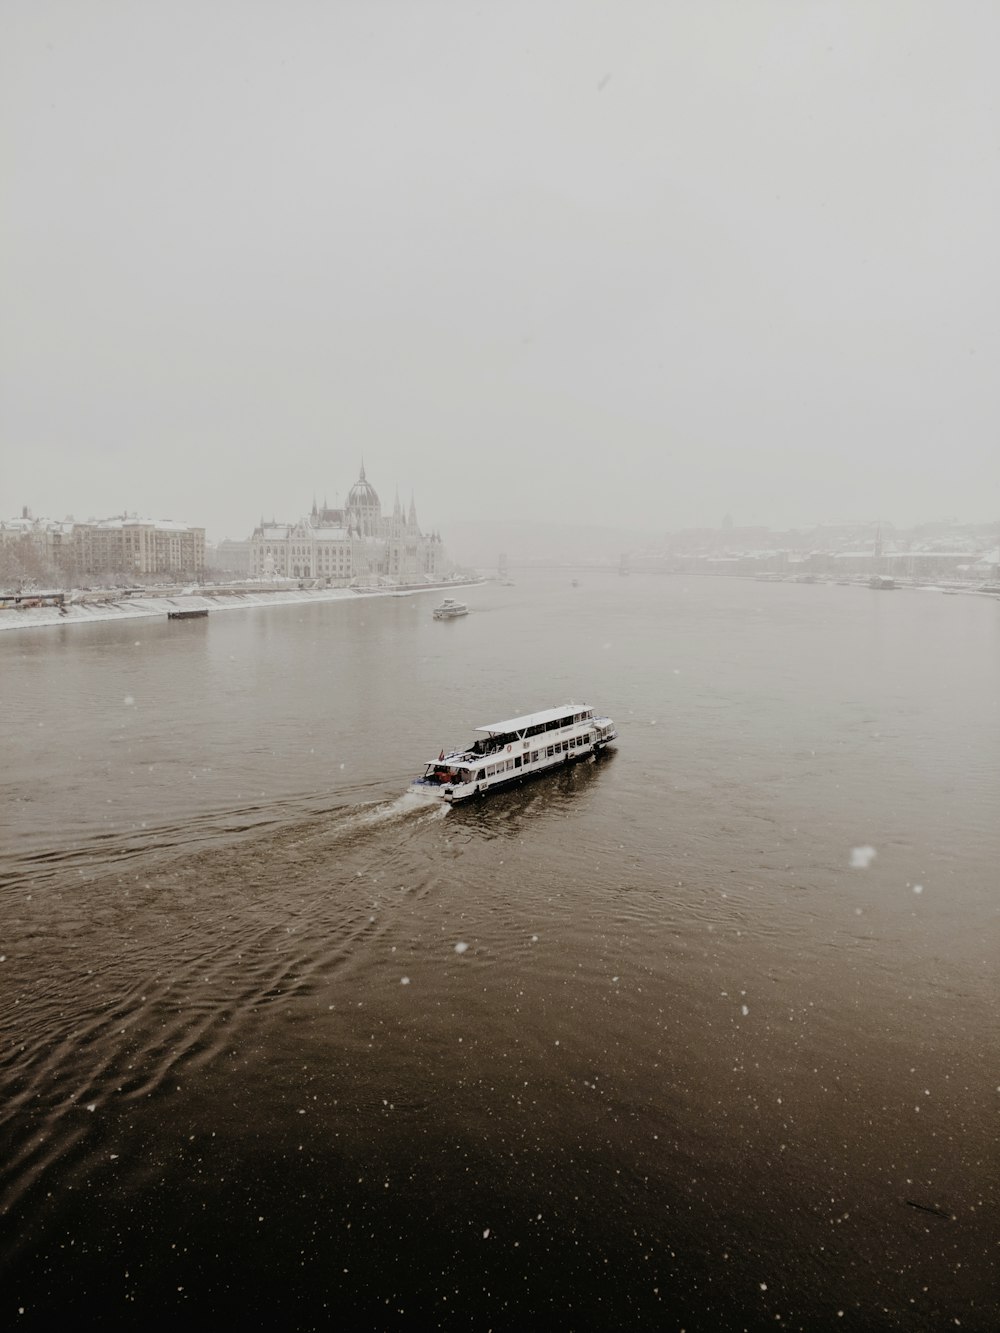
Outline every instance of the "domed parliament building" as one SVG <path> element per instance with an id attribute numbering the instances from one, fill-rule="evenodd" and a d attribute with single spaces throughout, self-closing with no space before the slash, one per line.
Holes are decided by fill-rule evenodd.
<path id="1" fill-rule="evenodd" d="M 421 533 L 413 499 L 405 513 L 396 494 L 392 515 L 385 518 L 377 492 L 366 478 L 363 462 L 358 479 L 350 490 L 344 508 L 314 507 L 307 516 L 292 524 L 261 521 L 251 537 L 251 571 L 255 576 L 320 580 L 332 584 L 361 583 L 367 585 L 421 583 L 445 577 L 451 570 L 439 535 Z"/>

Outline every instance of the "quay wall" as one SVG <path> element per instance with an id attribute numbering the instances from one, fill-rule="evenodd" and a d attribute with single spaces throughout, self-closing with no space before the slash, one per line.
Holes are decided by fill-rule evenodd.
<path id="1" fill-rule="evenodd" d="M 213 589 L 209 588 L 171 593 L 129 591 L 125 594 L 111 591 L 88 593 L 76 599 L 68 598 L 64 606 L 20 607 L 0 610 L 0 631 L 139 619 L 153 617 L 165 618 L 170 612 L 206 609 L 211 613 L 280 605 L 301 605 L 305 603 L 346 601 L 390 595 L 407 596 L 440 591 L 442 587 L 469 586 L 453 582 L 445 585 L 362 590 L 346 588 Z"/>

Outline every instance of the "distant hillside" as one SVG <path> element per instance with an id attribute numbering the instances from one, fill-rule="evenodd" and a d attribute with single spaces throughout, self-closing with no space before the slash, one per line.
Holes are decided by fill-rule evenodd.
<path id="1" fill-rule="evenodd" d="M 449 555 L 458 563 L 484 568 L 495 568 L 500 554 L 505 553 L 509 563 L 548 561 L 563 563 L 617 563 L 623 553 L 663 544 L 664 533 L 626 529 L 563 524 L 548 525 L 535 522 L 492 520 L 477 522 L 468 520 L 441 525 L 441 534 Z"/>

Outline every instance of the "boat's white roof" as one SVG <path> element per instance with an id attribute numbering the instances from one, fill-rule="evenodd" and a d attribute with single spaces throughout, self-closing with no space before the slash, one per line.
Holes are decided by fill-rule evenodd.
<path id="1" fill-rule="evenodd" d="M 542 724 L 573 714 L 591 711 L 591 705 L 584 703 L 559 706 L 527 715 L 476 727 L 474 730 L 489 733 L 519 731 L 530 726 Z"/>

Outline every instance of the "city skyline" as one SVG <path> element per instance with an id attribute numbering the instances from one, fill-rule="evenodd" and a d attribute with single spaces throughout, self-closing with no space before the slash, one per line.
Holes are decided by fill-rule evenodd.
<path id="1" fill-rule="evenodd" d="M 719 524 L 669 530 L 523 521 L 456 521 L 440 530 L 430 527 L 426 538 L 442 543 L 458 566 L 493 567 L 503 551 L 518 559 L 615 563 L 622 553 L 651 554 L 691 550 L 747 552 L 769 550 L 868 550 L 880 533 L 887 551 L 942 548 L 990 556 L 994 565 L 1000 560 L 1000 519 L 970 524 L 953 519 L 931 520 L 909 526 L 894 523 L 890 517 L 869 517 L 817 525 L 802 524 L 780 529 L 742 523 L 727 514 Z M 308 578 L 334 565 L 361 569 L 357 552 L 347 555 L 360 532 L 352 540 L 350 506 L 331 508 L 317 499 L 294 514 L 264 516 L 241 538 L 213 538 L 209 530 L 204 537 L 206 568 L 261 573 L 268 548 L 277 556 L 276 540 L 288 545 L 288 555 L 275 562 L 275 571 Z M 397 495 L 383 517 L 368 536 L 390 547 L 409 528 L 418 534 L 422 551 L 425 536 L 417 530 L 413 496 L 405 506 Z M 73 541 L 73 523 L 29 511 L 27 516 L 0 517 L 0 539 L 9 543 L 19 532 L 53 526 L 55 544 Z M 109 528 L 143 524 L 179 528 L 184 521 L 156 519 L 133 513 L 87 521 L 82 527 Z M 292 557 L 292 548 L 305 555 L 304 543 L 309 543 L 309 565 Z M 317 560 L 320 551 L 345 551 L 344 557 Z M 443 557 L 435 551 L 433 561 L 438 568 Z M 399 553 L 389 563 L 400 561 Z"/>
<path id="2" fill-rule="evenodd" d="M 291 485 L 299 500 L 283 509 L 275 503 L 259 505 L 236 532 L 224 532 L 220 524 L 185 511 L 175 514 L 162 513 L 162 507 L 87 510 L 75 505 L 64 513 L 32 503 L 9 505 L 0 515 L 2 525 L 25 520 L 41 523 L 86 524 L 134 521 L 173 524 L 204 529 L 207 542 L 215 545 L 223 541 L 247 541 L 261 522 L 293 523 L 309 516 L 310 509 L 342 509 L 351 488 L 312 491 L 310 500 L 303 504 L 304 486 Z M 841 528 L 882 527 L 887 531 L 913 531 L 934 526 L 950 526 L 956 528 L 1000 528 L 1000 512 L 979 517 L 943 513 L 919 515 L 911 521 L 901 521 L 891 512 L 831 516 L 821 520 L 798 519 L 785 524 L 754 522 L 728 512 L 713 521 L 672 526 L 644 525 L 626 526 L 610 523 L 578 523 L 556 520 L 547 525 L 554 528 L 618 532 L 624 536 L 631 530 L 637 538 L 693 532 L 714 532 L 762 530 L 773 533 L 805 533 Z M 432 529 L 459 526 L 475 526 L 477 519 L 458 515 L 450 523 L 430 525 Z M 403 508 L 407 510 L 417 492 L 415 488 L 407 491 Z M 483 520 L 484 526 L 503 527 L 504 519 Z M 510 523 L 538 526 L 532 519 L 512 519 Z M 401 487 L 391 488 L 398 500 Z M 0 485 L 0 500 L 5 489 Z"/>

